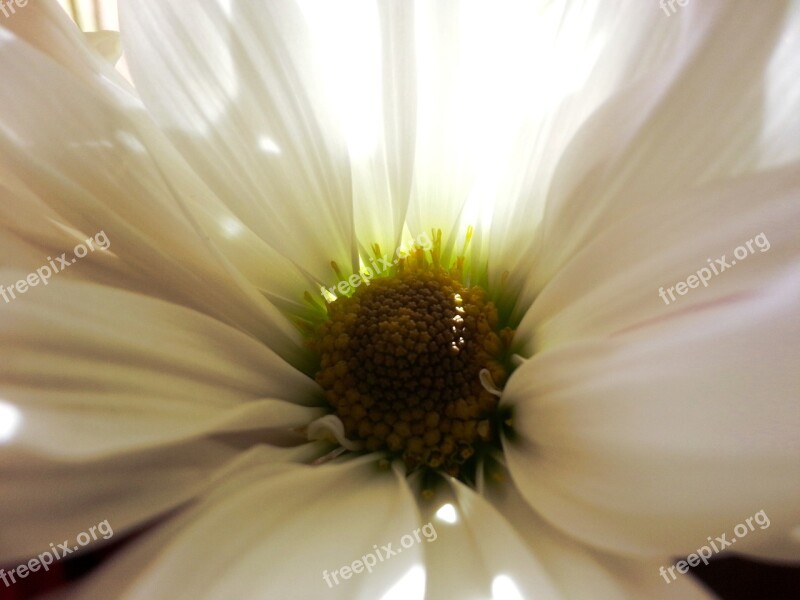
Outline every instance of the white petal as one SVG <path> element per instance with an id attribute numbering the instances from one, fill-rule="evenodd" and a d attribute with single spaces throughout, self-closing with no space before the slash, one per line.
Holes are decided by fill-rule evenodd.
<path id="1" fill-rule="evenodd" d="M 589 115 L 621 86 L 625 86 L 672 58 L 681 23 L 666 20 L 649 6 L 601 2 L 564 2 L 496 2 L 489 4 L 462 2 L 416 3 L 417 103 L 417 155 L 412 203 L 409 216 L 412 232 L 441 226 L 444 230 L 445 258 L 460 250 L 465 226 L 476 226 L 468 261 L 473 260 L 472 273 L 486 262 L 487 243 L 496 280 L 505 270 L 530 261 L 530 253 L 519 250 L 530 245 L 532 234 L 542 212 L 550 180 L 563 152 Z M 491 235 L 487 238 L 480 234 L 491 221 Z"/>
<path id="2" fill-rule="evenodd" d="M 38 458 L 25 453 L 0 448 L 0 517 L 3 523 L 3 534 L 0 538 L 0 560 L 4 565 L 19 564 L 49 549 L 49 545 L 70 538 L 107 519 L 117 540 L 131 530 L 191 499 L 207 487 L 216 471 L 235 459 L 237 451 L 229 446 L 207 440 L 195 441 L 106 457 L 100 460 L 67 461 Z M 106 542 L 101 539 L 85 549 L 94 550 Z"/>
<path id="3" fill-rule="evenodd" d="M 428 586 L 426 598 L 430 600 L 445 600 L 451 598 L 475 600 L 515 597 L 492 595 L 499 589 L 516 590 L 520 598 L 531 598 L 556 600 L 561 598 L 545 570 L 512 528 L 494 508 L 473 490 L 453 479 L 435 494 L 435 498 L 422 503 L 423 521 L 432 524 L 434 534 L 424 546 L 428 573 Z"/>
<path id="4" fill-rule="evenodd" d="M 118 33 L 109 31 L 83 33 L 55 0 L 40 0 L 36 2 L 28 2 L 23 10 L 18 10 L 12 18 L 0 20 L 0 28 L 7 28 L 20 38 L 57 63 L 72 74 L 88 82 L 100 75 L 124 86 L 124 80 L 111 67 L 112 60 L 111 55 L 119 51 Z"/>
<path id="5" fill-rule="evenodd" d="M 271 350 L 241 332 L 191 310 L 123 291 L 61 279 L 57 273 L 47 286 L 32 287 L 4 305 L 0 325 L 0 398 L 20 410 L 21 422 L 8 444 L 55 456 L 88 456 L 172 442 L 202 433 L 260 428 L 264 441 L 284 429 L 304 426 L 322 413 L 324 409 L 302 407 L 320 402 L 317 385 L 277 356 Z M 8 283 L 23 279 L 25 274 L 2 270 L 0 281 Z"/>
<path id="6" fill-rule="evenodd" d="M 571 342 L 616 334 L 693 312 L 713 310 L 715 305 L 728 303 L 758 292 L 781 276 L 784 270 L 800 258 L 800 238 L 796 233 L 800 218 L 800 163 L 780 170 L 729 181 L 688 194 L 681 194 L 653 204 L 611 224 L 558 271 L 537 297 L 518 328 L 519 352 L 525 356 Z M 680 295 L 675 288 L 678 282 L 685 282 L 691 276 L 694 287 Z M 706 280 L 706 286 L 700 283 L 698 273 Z"/>
<path id="7" fill-rule="evenodd" d="M 660 562 L 625 559 L 599 553 L 556 530 L 535 513 L 517 491 L 506 470 L 498 466 L 487 473 L 482 491 L 485 496 L 527 544 L 529 550 L 556 584 L 561 598 L 568 600 L 582 600 L 589 598 L 596 600 L 635 600 L 657 598 L 707 599 L 712 597 L 697 584 L 691 575 L 685 575 L 668 583 L 660 577 L 659 566 L 672 566 L 674 560 L 665 558 Z"/>
<path id="8" fill-rule="evenodd" d="M 324 0 L 312 0 L 299 3 L 310 26 L 312 50 L 324 75 L 324 89 L 336 111 L 347 143 L 350 160 L 355 230 L 362 248 L 370 248 L 372 243 L 380 243 L 383 252 L 391 252 L 396 246 L 405 221 L 412 180 L 415 146 L 416 114 L 415 15 L 415 3 L 404 0 L 346 2 L 333 4 Z"/>
<path id="9" fill-rule="evenodd" d="M 117 285 L 142 290 L 202 310 L 265 340 L 298 365 L 307 359 L 297 331 L 218 250 L 200 226 L 208 221 L 207 211 L 219 204 L 142 113 L 141 105 L 123 85 L 97 74 L 89 86 L 5 31 L 0 34 L 0 53 L 9 58 L 0 62 L 0 76 L 7 85 L 0 87 L 0 99 L 7 107 L 0 116 L 0 154 L 19 179 L 60 217 L 62 223 L 87 236 L 103 230 L 113 243 L 113 252 L 126 264 Z M 42 81 L 46 81 L 53 93 L 41 94 Z"/>
<path id="10" fill-rule="evenodd" d="M 133 600 L 141 598 L 178 600 L 198 597 L 241 600 L 271 598 L 298 599 L 322 597 L 373 600 L 380 597 L 422 562 L 420 545 L 415 544 L 382 561 L 376 560 L 372 572 L 352 573 L 346 580 L 339 574 L 335 585 L 332 573 L 387 544 L 397 550 L 402 536 L 414 531 L 418 520 L 415 504 L 403 478 L 377 468 L 373 458 L 334 466 L 314 467 L 277 467 L 268 465 L 241 471 L 221 482 L 208 497 L 132 545 L 75 593 L 76 599 L 98 595 Z M 422 598 L 411 593 L 403 598 Z M 323 578 L 327 570 L 330 586 Z"/>
<path id="11" fill-rule="evenodd" d="M 47 256 L 60 256 L 62 252 L 73 248 L 78 241 L 83 242 L 86 238 L 76 238 L 74 233 L 59 225 L 59 215 L 26 186 L 11 170 L 0 164 L 0 227 L 3 231 L 0 235 L 0 253 L 4 258 L 4 267 L 23 269 L 40 266 Z M 111 266 L 119 263 L 110 252 L 89 254 L 82 260 L 81 271 L 87 278 L 97 281 L 102 281 L 105 270 Z"/>
<path id="12" fill-rule="evenodd" d="M 686 25 L 672 61 L 602 106 L 572 140 L 563 155 L 549 187 L 546 213 L 537 242 L 540 250 L 535 278 L 539 288 L 573 256 L 616 221 L 640 208 L 704 184 L 758 171 L 766 165 L 789 162 L 800 156 L 800 118 L 798 110 L 798 62 L 788 56 L 787 47 L 796 43 L 797 6 L 789 13 L 787 3 L 775 2 L 754 13 L 744 3 L 702 2 L 682 7 L 680 18 Z M 778 128 L 765 114 L 769 93 L 770 110 L 785 117 Z M 530 268 L 516 275 L 529 278 Z"/>
<path id="13" fill-rule="evenodd" d="M 800 451 L 797 365 L 800 330 L 800 272 L 795 264 L 760 290 L 712 310 L 694 311 L 611 337 L 572 343 L 535 355 L 512 375 L 501 402 L 514 409 L 513 423 L 518 436 L 504 442 L 510 470 L 525 499 L 549 521 L 590 544 L 624 553 L 686 555 L 705 543 L 707 537 L 731 532 L 740 523 L 764 509 L 772 527 L 757 528 L 736 546 L 737 551 L 771 556 L 781 544 L 790 549 L 789 534 L 800 521 Z M 794 543 L 790 557 L 800 557 L 800 545 Z"/>
<path id="14" fill-rule="evenodd" d="M 667 558 L 662 561 L 634 561 L 610 557 L 604 557 L 597 560 L 603 563 L 609 572 L 616 573 L 621 581 L 623 595 L 608 598 L 629 598 L 635 600 L 645 598 L 649 600 L 673 600 L 677 598 L 684 600 L 717 600 L 717 596 L 706 588 L 689 574 L 680 574 L 677 570 L 675 580 L 667 572 L 668 582 L 660 574 L 660 567 L 668 568 L 673 562 Z M 582 596 L 575 596 L 576 600 Z"/>
<path id="15" fill-rule="evenodd" d="M 92 48 L 113 65 L 119 60 L 122 54 L 122 50 L 119 32 L 113 31 L 98 31 L 94 32 L 87 32 L 84 34 Z"/>
<path id="16" fill-rule="evenodd" d="M 330 275 L 330 259 L 350 266 L 355 256 L 349 158 L 345 137 L 337 127 L 336 111 L 306 16 L 295 1 L 254 5 L 203 0 L 191 3 L 151 1 L 119 3 L 123 43 L 134 81 L 151 113 L 168 131 L 188 161 L 243 222 L 267 242 L 324 282 Z"/>
<path id="17" fill-rule="evenodd" d="M 183 199 L 199 225 L 203 225 L 203 234 L 208 237 L 249 281 L 278 306 L 305 317 L 314 316 L 307 312 L 309 307 L 302 299 L 303 290 L 315 287 L 315 282 L 307 278 L 285 257 L 270 247 L 221 203 L 205 193 L 188 193 Z M 88 86 L 103 89 L 102 81 L 113 81 L 124 90 L 128 88 L 127 82 L 92 52 L 84 41 L 84 35 L 104 44 L 118 41 L 116 32 L 103 31 L 81 34 L 59 6 L 50 0 L 29 4 L 19 17 L 5 22 L 14 33 L 84 82 Z M 148 141 L 132 130 L 127 130 L 122 141 L 136 140 L 137 144 L 148 145 Z M 17 201 L 7 207 L 17 220 L 20 211 L 28 208 Z M 119 133 L 115 131 L 109 138 L 110 146 L 119 151 Z M 151 150 L 152 154 L 161 155 L 163 141 L 159 140 Z M 172 163 L 172 159 L 159 156 L 156 160 Z M 131 273 L 124 275 L 130 285 Z M 175 176 L 173 168 L 167 175 Z M 40 216 L 36 221 L 41 224 L 43 220 Z"/>
<path id="18" fill-rule="evenodd" d="M 471 203 L 491 213 L 491 234 L 489 238 L 489 262 L 493 268 L 492 283 L 496 285 L 505 270 L 511 271 L 513 280 L 528 277 L 533 256 L 538 247 L 540 233 L 537 228 L 542 218 L 555 171 L 574 138 L 599 107 L 620 91 L 654 73 L 661 73 L 675 59 L 681 28 L 689 25 L 677 19 L 668 20 L 649 4 L 600 1 L 565 1 L 541 2 L 529 13 L 500 21 L 496 35 L 504 41 L 490 45 L 494 73 L 491 77 L 505 77 L 502 86 L 492 85 L 484 92 L 494 97 L 482 118 L 497 132 L 500 128 L 506 131 L 485 145 L 490 152 L 489 160 L 482 160 L 478 188 L 471 192 Z M 505 53 L 495 57 L 495 53 L 505 48 Z"/>

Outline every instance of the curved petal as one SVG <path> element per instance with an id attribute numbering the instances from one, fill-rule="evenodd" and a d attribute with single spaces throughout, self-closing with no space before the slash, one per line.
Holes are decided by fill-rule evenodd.
<path id="1" fill-rule="evenodd" d="M 245 454 L 230 444 L 206 438 L 104 456 L 100 459 L 86 458 L 67 460 L 42 459 L 25 452 L 4 452 L 0 467 L 0 516 L 3 522 L 3 535 L 0 539 L 0 564 L 16 564 L 34 557 L 65 539 L 70 541 L 93 525 L 106 520 L 113 534 L 103 539 L 97 539 L 85 550 L 95 550 L 114 536 L 116 540 L 187 502 L 202 496 L 219 482 L 256 464 L 282 465 L 308 461 L 324 452 L 324 448 L 316 443 L 290 448 L 260 447 Z"/>
<path id="2" fill-rule="evenodd" d="M 85 236 L 103 230 L 114 245 L 113 251 L 127 267 L 117 286 L 139 289 L 201 310 L 264 340 L 299 366 L 309 359 L 296 330 L 254 287 L 210 239 L 201 226 L 218 203 L 146 117 L 138 100 L 122 85 L 99 72 L 89 85 L 5 30 L 0 30 L 0 54 L 9 58 L 0 62 L 0 76 L 6 84 L 0 90 L 0 99 L 7 107 L 0 116 L 0 155 L 26 188 L 59 215 L 60 223 Z M 41 95 L 42 80 L 49 84 L 52 94 Z M 53 131 L 60 132 L 54 141 Z"/>
<path id="3" fill-rule="evenodd" d="M 94 32 L 89 32 L 85 33 L 88 42 L 95 51 L 111 64 L 116 64 L 121 57 L 122 53 L 121 42 L 119 32 L 113 31 L 98 31 Z"/>
<path id="4" fill-rule="evenodd" d="M 332 4 L 323 0 L 313 0 L 300 3 L 311 26 L 311 38 L 326 76 L 328 93 L 337 108 L 348 145 L 352 182 L 354 225 L 362 253 L 378 242 L 384 251 L 389 251 L 398 244 L 405 222 L 413 176 L 416 132 L 417 98 L 415 52 L 415 21 L 418 9 L 414 1 L 402 0 L 363 1 Z"/>
<path id="5" fill-rule="evenodd" d="M 0 20 L 0 28 L 6 28 L 57 63 L 66 70 L 88 83 L 95 79 L 99 73 L 118 84 L 124 86 L 124 79 L 110 67 L 119 56 L 119 37 L 117 32 L 107 31 L 82 33 L 56 0 L 40 0 L 36 2 L 28 2 L 23 10 L 16 11 L 12 18 Z"/>
<path id="6" fill-rule="evenodd" d="M 537 292 L 566 262 L 622 216 L 697 186 L 791 162 L 800 157 L 800 118 L 798 108 L 798 64 L 787 51 L 799 43 L 795 34 L 800 11 L 788 2 L 775 2 L 754 13 L 745 2 L 713 2 L 693 3 L 681 9 L 680 19 L 687 23 L 673 60 L 641 83 L 621 92 L 593 115 L 563 153 L 549 189 L 546 212 L 537 244 L 538 254 L 532 293 Z M 530 278 L 530 268 L 515 276 Z"/>
<path id="7" fill-rule="evenodd" d="M 172 442 L 202 433 L 259 428 L 267 440 L 271 432 L 304 426 L 325 411 L 309 407 L 320 402 L 318 386 L 260 343 L 237 330 L 189 309 L 127 292 L 96 285 L 59 279 L 57 273 L 48 285 L 33 287 L 11 299 L 9 288 L 1 291 L 10 302 L 4 302 L 0 330 L 0 399 L 19 413 L 19 425 L 4 440 L 6 444 L 53 456 L 88 456 Z M 1 270 L 0 281 L 6 283 L 25 280 L 25 274 Z"/>
<path id="8" fill-rule="evenodd" d="M 772 523 L 737 543 L 736 551 L 770 556 L 782 546 L 793 559 L 800 557 L 797 540 L 791 541 L 791 532 L 800 522 L 800 480 L 796 455 L 800 452 L 797 366 L 800 334 L 800 273 L 795 262 L 760 289 L 726 304 L 673 316 L 612 337 L 576 342 L 537 354 L 515 371 L 500 402 L 512 408 L 515 436 L 504 441 L 510 472 L 526 500 L 549 521 L 583 541 L 620 553 L 685 556 L 703 544 L 707 537 L 731 532 L 739 524 L 763 509 Z"/>
<path id="9" fill-rule="evenodd" d="M 626 559 L 600 553 L 561 533 L 536 514 L 518 492 L 505 468 L 494 464 L 486 472 L 481 492 L 526 543 L 530 552 L 543 567 L 557 586 L 560 598 L 567 600 L 627 600 L 680 598 L 693 600 L 710 599 L 714 596 L 707 592 L 689 575 L 664 579 L 660 576 L 660 566 L 672 566 L 674 560 L 666 558 L 658 562 Z"/>
<path id="10" fill-rule="evenodd" d="M 457 236 L 460 226 L 473 225 L 479 230 L 491 220 L 492 230 L 491 242 L 500 266 L 518 257 L 520 240 L 528 244 L 536 214 L 540 214 L 548 177 L 563 149 L 583 121 L 614 89 L 666 57 L 667 41 L 676 38 L 677 22 L 665 22 L 651 7 L 611 2 L 558 0 L 525 2 L 502 1 L 489 4 L 455 1 L 417 4 L 418 117 L 414 196 L 410 213 L 411 229 L 426 230 L 433 225 Z"/>
<path id="11" fill-rule="evenodd" d="M 432 499 L 422 503 L 423 522 L 427 521 L 432 532 L 430 543 L 424 545 L 428 575 L 426 600 L 446 600 L 452 598 L 468 600 L 482 600 L 486 598 L 535 598 L 545 600 L 557 600 L 561 598 L 548 574 L 511 526 L 484 498 L 458 481 L 448 478 Z"/>
<path id="12" fill-rule="evenodd" d="M 46 257 L 58 256 L 74 247 L 78 241 L 83 242 L 86 238 L 76 238 L 75 232 L 63 227 L 59 220 L 59 214 L 38 197 L 16 176 L 12 170 L 0 165 L 0 241 L 0 266 L 9 269 L 37 268 L 47 261 Z M 81 262 L 81 273 L 88 279 L 95 281 L 102 281 L 104 271 L 120 264 L 110 251 L 87 254 Z"/>
<path id="13" fill-rule="evenodd" d="M 215 471 L 236 459 L 237 451 L 229 446 L 207 440 L 192 440 L 177 444 L 107 456 L 102 459 L 60 460 L 46 459 L 15 450 L 0 449 L 0 517 L 3 523 L 3 534 L 0 538 L 0 564 L 19 564 L 18 558 L 26 561 L 65 539 L 74 540 L 79 533 L 106 519 L 118 537 L 194 497 L 207 486 Z M 95 549 L 105 541 L 99 540 L 88 549 Z"/>
<path id="14" fill-rule="evenodd" d="M 123 44 L 133 78 L 150 112 L 168 132 L 186 159 L 243 223 L 276 249 L 323 281 L 330 275 L 330 259 L 352 265 L 355 254 L 349 157 L 346 139 L 338 127 L 337 111 L 319 53 L 337 50 L 331 45 L 316 49 L 312 26 L 300 5 L 292 1 L 256 5 L 239 1 L 200 0 L 189 5 L 177 1 L 120 2 L 120 19 Z M 370 49 L 359 44 L 357 28 L 352 31 L 357 49 Z M 336 81 L 347 94 L 347 81 Z"/>
<path id="15" fill-rule="evenodd" d="M 553 178 L 564 154 L 589 120 L 610 99 L 657 74 L 665 79 L 683 40 L 681 31 L 697 25 L 678 19 L 669 20 L 647 3 L 560 0 L 562 1 L 532 3 L 533 11 L 507 20 L 496 14 L 488 19 L 500 18 L 495 35 L 503 40 L 501 44 L 492 43 L 493 77 L 505 77 L 513 91 L 497 93 L 498 85 L 486 86 L 484 93 L 493 97 L 481 119 L 505 132 L 483 146 L 490 157 L 480 162 L 481 176 L 471 198 L 476 210 L 491 213 L 478 215 L 477 219 L 492 220 L 488 240 L 488 258 L 492 271 L 489 283 L 496 287 L 508 270 L 515 291 L 529 274 L 535 256 L 539 251 L 540 227 Z M 494 56 L 510 44 L 518 45 L 511 51 Z M 496 12 L 494 5 L 486 11 Z"/>
<path id="16" fill-rule="evenodd" d="M 186 193 L 181 200 L 187 206 L 192 218 L 203 228 L 203 232 L 247 280 L 279 307 L 307 318 L 313 315 L 302 298 L 303 290 L 315 284 L 285 257 L 270 247 L 226 207 L 206 192 Z M 109 93 L 101 82 L 108 81 L 131 94 L 127 82 L 90 50 L 91 38 L 96 37 L 104 44 L 117 41 L 117 32 L 102 32 L 81 34 L 54 0 L 44 0 L 29 5 L 15 19 L 0 23 L 0 27 L 6 25 L 19 37 L 80 80 L 85 87 L 94 89 L 96 94 Z M 108 135 L 105 143 L 95 139 L 96 146 L 122 153 L 129 151 L 131 140 L 148 147 L 156 162 L 174 163 L 174 159 L 164 157 L 164 140 L 149 140 L 131 127 L 122 134 L 117 130 Z M 19 212 L 26 209 L 26 200 L 9 201 L 6 208 L 18 220 Z M 128 272 L 114 278 L 118 285 L 123 281 L 129 288 L 140 274 Z M 67 144 L 73 149 L 85 144 L 70 139 Z M 116 108 L 121 113 L 126 112 L 124 103 Z M 173 177 L 177 174 L 171 169 L 164 176 Z M 72 215 L 64 214 L 61 219 L 70 219 Z M 89 43 L 85 43 L 84 35 L 88 37 Z M 82 93 L 73 91 L 69 94 L 75 95 Z M 129 110 L 126 117 L 133 118 Z M 119 143 L 127 140 L 128 146 Z M 84 104 L 91 101 L 83 99 Z"/>
<path id="17" fill-rule="evenodd" d="M 340 465 L 318 467 L 254 465 L 222 480 L 204 499 L 133 544 L 74 592 L 76 598 L 107 596 L 129 600 L 142 598 L 178 600 L 192 598 L 253 600 L 267 598 L 303 599 L 317 597 L 373 600 L 390 591 L 409 572 L 417 572 L 422 562 L 419 544 L 404 548 L 402 553 L 376 561 L 371 573 L 356 565 L 356 572 L 342 574 L 342 568 L 390 543 L 395 551 L 402 536 L 413 531 L 418 521 L 416 506 L 403 478 L 389 471 L 380 471 L 373 456 Z M 421 599 L 421 593 L 410 593 L 399 597 Z"/>
<path id="18" fill-rule="evenodd" d="M 618 334 L 697 311 L 704 311 L 755 293 L 781 276 L 786 268 L 800 259 L 800 239 L 796 233 L 800 218 L 800 162 L 780 170 L 731 180 L 688 194 L 677 195 L 617 220 L 562 267 L 540 293 L 518 327 L 518 352 L 525 356 L 577 341 Z"/>

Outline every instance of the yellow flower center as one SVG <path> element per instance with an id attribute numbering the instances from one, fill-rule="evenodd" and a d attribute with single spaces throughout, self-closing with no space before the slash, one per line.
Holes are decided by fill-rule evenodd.
<path id="1" fill-rule="evenodd" d="M 401 265 L 401 271 L 372 281 L 328 306 L 328 319 L 316 328 L 313 345 L 319 354 L 321 366 L 315 376 L 335 414 L 342 421 L 347 439 L 362 441 L 367 451 L 385 450 L 403 458 L 410 471 L 424 465 L 460 477 L 479 450 L 498 440 L 497 391 L 488 381 L 502 387 L 508 375 L 502 361 L 512 334 L 509 329 L 498 331 L 498 312 L 482 288 L 462 286 L 458 271 L 449 272 L 418 260 L 416 265 Z"/>

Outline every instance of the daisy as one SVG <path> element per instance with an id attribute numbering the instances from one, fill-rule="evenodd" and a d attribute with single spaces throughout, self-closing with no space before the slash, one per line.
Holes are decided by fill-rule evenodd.
<path id="1" fill-rule="evenodd" d="M 659 572 L 761 510 L 771 524 L 741 537 L 735 551 L 772 560 L 800 557 L 797 393 L 800 189 L 798 4 L 778 2 L 756 8 L 733 2 L 694 2 L 668 17 L 655 2 L 276 2 L 125 0 L 120 3 L 121 38 L 135 88 L 87 45 L 54 1 L 32 3 L 0 23 L 0 146 L 3 282 L 15 282 L 100 230 L 111 243 L 0 308 L 2 451 L 0 563 L 15 565 L 106 519 L 118 537 L 145 530 L 69 596 L 76 598 L 366 598 L 708 598 L 688 574 L 666 579 Z M 677 283 L 761 234 L 770 246 L 683 293 Z M 678 290 L 673 303 L 662 303 L 661 288 Z"/>

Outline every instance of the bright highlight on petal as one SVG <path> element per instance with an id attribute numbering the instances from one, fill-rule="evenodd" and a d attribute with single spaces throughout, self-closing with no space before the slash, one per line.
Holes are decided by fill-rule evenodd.
<path id="1" fill-rule="evenodd" d="M 332 96 L 351 157 L 369 156 L 376 148 L 381 124 L 380 71 L 381 43 L 379 33 L 377 12 L 374 6 L 364 2 L 346 3 L 334 3 L 317 0 L 305 0 L 300 3 L 312 32 L 312 39 L 317 42 L 315 58 L 321 65 L 320 71 L 326 79 L 326 88 Z"/>
<path id="2" fill-rule="evenodd" d="M 453 505 L 448 502 L 438 509 L 436 513 L 436 517 L 440 520 L 450 524 L 455 524 L 458 520 L 458 516 L 456 511 Z"/>
<path id="3" fill-rule="evenodd" d="M 219 0 L 219 4 L 222 9 L 225 13 L 226 15 L 230 16 L 232 13 L 232 1 L 234 0 Z"/>
<path id="4" fill-rule="evenodd" d="M 243 225 L 238 220 L 231 218 L 226 218 L 222 223 L 222 228 L 225 233 L 228 237 L 234 237 L 240 234 L 243 230 Z"/>
<path id="5" fill-rule="evenodd" d="M 398 600 L 423 599 L 425 591 L 426 576 L 424 568 L 420 565 L 416 565 L 409 570 L 387 593 L 382 596 L 380 600 Z"/>
<path id="6" fill-rule="evenodd" d="M 492 600 L 524 600 L 523 596 L 513 580 L 513 579 L 506 575 L 500 575 L 495 577 L 492 583 Z"/>
<path id="7" fill-rule="evenodd" d="M 270 154 L 281 154 L 281 150 L 274 140 L 266 136 L 260 136 L 258 140 L 258 144 L 260 149 L 264 152 Z"/>
<path id="8" fill-rule="evenodd" d="M 20 411 L 14 406 L 4 401 L 0 400 L 0 444 L 10 441 L 14 436 L 22 420 Z"/>

